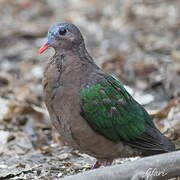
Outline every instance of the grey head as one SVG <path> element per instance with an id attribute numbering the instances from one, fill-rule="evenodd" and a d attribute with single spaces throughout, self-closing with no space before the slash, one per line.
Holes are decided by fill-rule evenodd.
<path id="1" fill-rule="evenodd" d="M 51 26 L 48 32 L 48 41 L 40 48 L 39 53 L 40 54 L 45 51 L 48 47 L 52 47 L 56 49 L 72 49 L 73 47 L 77 47 L 84 43 L 84 41 L 82 35 L 80 31 L 75 25 L 68 23 L 58 23 L 56 24 Z"/>

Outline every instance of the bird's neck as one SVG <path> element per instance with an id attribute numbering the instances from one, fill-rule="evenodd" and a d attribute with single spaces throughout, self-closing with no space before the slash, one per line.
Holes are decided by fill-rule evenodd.
<path id="1" fill-rule="evenodd" d="M 56 49 L 55 56 L 54 54 L 55 64 L 58 66 L 62 66 L 63 73 L 64 72 L 68 70 L 69 72 L 72 69 L 73 70 L 77 69 L 76 66 L 81 63 L 80 58 L 79 60 L 79 55 L 77 51 L 73 51 L 70 49 L 71 50 L 63 49 Z"/>
<path id="2" fill-rule="evenodd" d="M 60 81 L 64 86 L 70 86 L 68 85 L 78 86 L 80 87 L 81 85 L 86 84 L 86 83 L 93 72 L 94 71 L 98 68 L 95 64 L 92 59 L 89 55 L 86 49 L 82 47 L 79 47 L 79 48 L 67 50 L 68 49 L 56 49 L 56 52 L 53 58 L 53 63 L 51 63 L 53 67 L 54 74 L 56 76 L 56 81 Z"/>
<path id="3" fill-rule="evenodd" d="M 95 65 L 96 66 L 93 60 L 89 55 L 89 54 L 86 49 L 84 43 L 83 43 L 77 47 L 73 47 L 68 49 L 58 48 L 55 49 L 55 53 L 54 57 L 59 60 L 55 63 L 57 63 L 61 65 L 65 68 L 73 68 L 73 70 L 75 70 L 77 65 L 79 67 L 81 65 L 88 65 L 88 63 L 91 67 L 91 65 Z"/>

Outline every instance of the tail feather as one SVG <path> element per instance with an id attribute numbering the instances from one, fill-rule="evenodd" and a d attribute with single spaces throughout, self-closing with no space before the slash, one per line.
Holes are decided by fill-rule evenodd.
<path id="1" fill-rule="evenodd" d="M 175 145 L 166 137 L 157 129 L 148 125 L 146 125 L 146 130 L 140 137 L 135 140 L 130 141 L 127 143 L 128 145 L 141 151 L 142 152 L 142 156 L 148 156 L 163 153 L 172 152 L 170 151 L 175 151 Z"/>

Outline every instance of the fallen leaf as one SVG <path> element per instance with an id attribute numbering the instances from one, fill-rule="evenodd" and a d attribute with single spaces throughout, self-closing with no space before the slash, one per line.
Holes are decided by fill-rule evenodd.
<path id="1" fill-rule="evenodd" d="M 162 119 L 167 117 L 169 112 L 170 111 L 172 107 L 176 107 L 179 103 L 180 105 L 180 98 L 175 98 L 169 102 L 167 106 L 160 110 L 158 110 L 148 111 L 151 117 L 151 118 L 155 119 L 154 118 Z"/>
<path id="2" fill-rule="evenodd" d="M 37 102 L 37 98 L 33 92 L 30 86 L 30 84 L 26 84 L 24 85 L 23 85 L 16 87 L 14 91 L 15 99 L 20 102 L 31 104 L 38 104 Z"/>

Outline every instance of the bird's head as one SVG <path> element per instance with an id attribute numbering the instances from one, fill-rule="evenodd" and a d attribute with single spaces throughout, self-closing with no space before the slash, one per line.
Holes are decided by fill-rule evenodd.
<path id="1" fill-rule="evenodd" d="M 48 40 L 39 50 L 39 54 L 43 53 L 48 47 L 52 47 L 56 49 L 70 49 L 73 47 L 78 47 L 82 42 L 83 44 L 83 38 L 80 31 L 79 30 L 75 25 L 68 23 L 59 23 L 54 25 L 49 29 L 48 34 Z"/>

